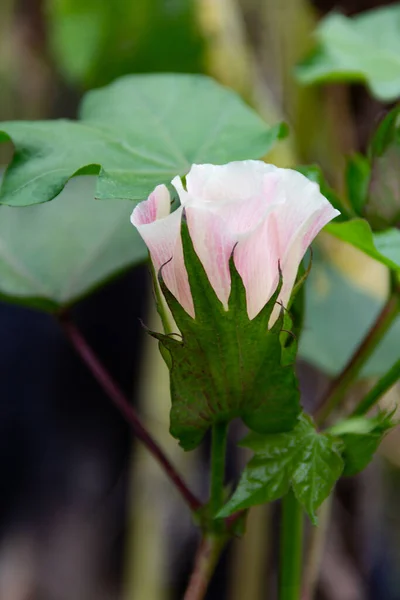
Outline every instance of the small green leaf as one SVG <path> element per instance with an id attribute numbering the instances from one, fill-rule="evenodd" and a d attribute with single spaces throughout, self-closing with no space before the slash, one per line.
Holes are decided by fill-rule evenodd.
<path id="1" fill-rule="evenodd" d="M 400 97 L 400 4 L 369 11 L 351 18 L 335 13 L 329 15 L 320 22 L 315 32 L 318 47 L 297 67 L 297 77 L 303 84 L 338 81 L 365 82 L 375 97 L 383 101 L 392 101 Z"/>
<path id="2" fill-rule="evenodd" d="M 126 269 L 147 259 L 147 250 L 138 233 L 132 226 L 129 219 L 132 209 L 131 201 L 94 201 L 96 181 L 94 177 L 79 177 L 69 183 L 64 190 L 53 202 L 24 208 L 0 206 L 0 295 L 3 300 L 23 304 L 45 310 L 53 310 L 69 305 Z"/>
<path id="3" fill-rule="evenodd" d="M 381 157 L 393 143 L 399 143 L 400 108 L 400 104 L 390 111 L 380 123 L 371 141 L 369 149 L 369 154 L 371 158 L 377 157 Z"/>
<path id="4" fill-rule="evenodd" d="M 345 464 L 343 476 L 352 476 L 363 470 L 371 461 L 383 438 L 396 424 L 393 420 L 393 413 L 385 413 L 383 412 L 372 418 L 360 417 L 355 417 L 338 423 L 330 429 L 330 432 L 341 439 L 344 444 L 344 449 L 343 456 Z"/>
<path id="5" fill-rule="evenodd" d="M 286 129 L 280 125 L 271 128 L 234 93 L 204 75 L 133 75 L 122 78 L 110 85 L 90 92 L 85 96 L 80 112 L 81 121 L 25 121 L 0 123 L 0 141 L 11 139 L 15 147 L 14 157 L 5 174 L 0 192 L 0 203 L 22 206 L 48 201 L 57 196 L 71 177 L 78 174 L 98 174 L 96 197 L 102 199 L 128 199 L 138 201 L 145 199 L 157 184 L 170 182 L 175 175 L 185 175 L 193 163 L 225 163 L 230 161 L 263 157 Z"/>
<path id="6" fill-rule="evenodd" d="M 284 315 L 283 311 L 272 329 L 268 330 L 268 323 L 278 295 L 279 289 L 256 317 L 250 321 L 247 315 L 245 289 L 231 259 L 231 292 L 229 300 L 229 310 L 225 311 L 209 282 L 203 267 L 194 250 L 184 219 L 182 225 L 182 234 L 185 262 L 194 303 L 196 318 L 190 317 L 165 286 L 162 279 L 162 269 L 159 277 L 161 287 L 183 339 L 152 333 L 170 354 L 172 363 L 170 378 L 172 403 L 171 414 L 171 432 L 186 450 L 195 448 L 200 442 L 208 428 L 215 422 L 241 417 L 250 429 L 261 432 L 278 432 L 290 430 L 295 424 L 300 410 L 298 386 L 293 365 L 287 365 L 287 354 L 281 345 L 280 337 Z M 294 356 L 293 344 L 295 340 L 290 344 L 290 354 Z"/>
<path id="7" fill-rule="evenodd" d="M 389 112 L 380 124 L 371 142 L 369 152 L 371 167 L 371 174 L 368 192 L 368 198 L 364 208 L 363 215 L 375 231 L 386 230 L 392 226 L 396 227 L 400 222 L 400 175 L 399 171 L 400 157 L 400 105 Z"/>
<path id="8" fill-rule="evenodd" d="M 394 228 L 381 232 L 373 233 L 370 226 L 366 220 L 362 219 L 352 219 L 352 220 L 340 223 L 330 223 L 325 227 L 325 231 L 342 240 L 354 246 L 379 262 L 394 270 L 400 270 L 400 231 Z"/>
<path id="9" fill-rule="evenodd" d="M 371 168 L 369 160 L 361 154 L 355 154 L 349 158 L 346 165 L 346 181 L 347 195 L 350 203 L 357 216 L 363 216 L 363 209 L 367 199 L 369 182 L 370 182 Z"/>
<path id="10" fill-rule="evenodd" d="M 235 512 L 255 505 L 273 501 L 284 496 L 291 486 L 297 498 L 309 515 L 314 524 L 316 524 L 315 511 L 328 496 L 343 470 L 343 461 L 340 453 L 343 444 L 330 434 L 319 434 L 310 418 L 301 414 L 298 424 L 291 432 L 272 435 L 251 434 L 240 444 L 254 451 L 254 456 L 246 467 L 236 490 L 231 498 L 219 514 L 220 517 L 226 517 Z"/>

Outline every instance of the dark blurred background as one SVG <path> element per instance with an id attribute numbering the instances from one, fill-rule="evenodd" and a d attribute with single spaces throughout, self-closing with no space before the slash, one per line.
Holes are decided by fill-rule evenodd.
<path id="1" fill-rule="evenodd" d="M 0 600 L 174 600 L 182 595 L 197 540 L 189 514 L 151 459 L 134 442 L 127 426 L 74 353 L 51 316 L 3 303 L 0 307 L 0 379 L 1 401 L 0 438 Z M 369 136 L 386 109 L 361 86 L 336 85 L 301 89 L 293 78 L 293 67 L 311 46 L 311 33 L 318 19 L 332 9 L 351 15 L 391 2 L 357 0 L 133 0 L 0 0 L 0 120 L 75 117 L 82 93 L 126 73 L 171 71 L 207 73 L 237 90 L 271 123 L 284 119 L 291 126 L 292 136 L 273 153 L 272 160 L 283 165 L 317 162 L 323 167 L 332 185 L 341 188 L 344 153 L 365 149 Z M 389 437 L 380 457 L 362 476 L 340 483 L 333 507 L 333 518 L 323 559 L 319 598 L 335 600 L 400 599 L 400 520 L 398 512 L 400 455 L 396 436 Z M 207 491 L 207 447 L 193 456 L 183 455 L 168 436 L 168 410 L 167 377 L 154 346 L 145 337 L 139 320 L 155 323 L 147 270 L 140 266 L 74 307 L 77 322 L 107 367 L 146 418 L 149 425 L 203 498 Z M 208 599 L 266 600 L 274 586 L 277 506 L 252 510 L 246 538 L 232 545 L 218 569 Z M 355 253 L 341 261 L 341 252 L 327 241 L 321 243 L 326 253 L 335 254 L 336 268 L 370 298 L 381 298 L 385 288 L 385 273 Z M 298 365 L 306 405 L 310 406 L 326 385 L 328 376 L 302 360 Z M 234 478 L 245 457 L 236 455 L 232 442 L 229 475 Z M 1 146 L 0 162 L 5 165 L 12 154 L 12 147 Z"/>

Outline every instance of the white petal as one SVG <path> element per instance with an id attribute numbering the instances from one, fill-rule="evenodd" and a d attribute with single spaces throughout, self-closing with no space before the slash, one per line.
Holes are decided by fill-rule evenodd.
<path id="1" fill-rule="evenodd" d="M 254 196 L 258 196 L 263 192 L 265 176 L 278 171 L 277 167 L 267 164 L 262 161 L 250 160 L 233 162 L 223 165 L 210 165 L 212 164 L 193 165 L 186 177 L 187 187 L 188 194 L 199 201 L 210 203 L 235 202 L 253 198 Z"/>

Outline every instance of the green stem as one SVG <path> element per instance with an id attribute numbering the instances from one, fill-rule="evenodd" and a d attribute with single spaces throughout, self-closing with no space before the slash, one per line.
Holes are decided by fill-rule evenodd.
<path id="1" fill-rule="evenodd" d="M 211 522 L 211 531 L 206 531 L 201 541 L 196 557 L 193 571 L 183 600 L 202 600 L 205 595 L 222 550 L 228 539 L 223 519 Z M 228 423 L 222 422 L 213 424 L 212 431 L 211 458 L 210 489 L 210 516 L 214 518 L 224 503 L 224 484 Z"/>
<path id="2" fill-rule="evenodd" d="M 346 366 L 333 382 L 326 395 L 321 402 L 315 414 L 315 420 L 318 425 L 322 425 L 342 400 L 350 387 L 354 382 L 365 364 L 375 350 L 377 346 L 391 326 L 398 315 L 400 307 L 399 293 L 396 289 L 389 297 L 381 312 L 365 337 L 362 341 Z"/>
<path id="3" fill-rule="evenodd" d="M 295 497 L 291 489 L 282 501 L 281 531 L 280 540 L 280 565 L 279 588 L 279 600 L 299 600 L 301 591 L 302 554 L 303 546 L 303 524 L 304 520 L 303 509 Z"/>
<path id="4" fill-rule="evenodd" d="M 222 507 L 224 500 L 224 489 L 225 467 L 228 424 L 224 422 L 213 424 L 212 431 L 211 464 L 210 497 L 210 504 L 211 514 L 214 516 Z"/>
<path id="5" fill-rule="evenodd" d="M 361 416 L 367 413 L 378 401 L 400 378 L 400 358 L 389 370 L 386 374 L 379 379 L 375 386 L 371 389 L 352 413 L 351 416 Z"/>

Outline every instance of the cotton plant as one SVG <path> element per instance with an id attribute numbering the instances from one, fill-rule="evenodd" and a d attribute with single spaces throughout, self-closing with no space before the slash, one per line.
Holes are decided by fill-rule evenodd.
<path id="1" fill-rule="evenodd" d="M 367 467 L 385 434 L 395 425 L 393 411 L 368 413 L 400 376 L 400 352 L 368 393 L 349 408 L 346 395 L 375 349 L 396 320 L 400 312 L 398 230 L 391 221 L 378 232 L 371 228 L 365 208 L 374 200 L 374 216 L 379 208 L 375 171 L 385 174 L 386 150 L 399 142 L 397 109 L 391 111 L 375 135 L 369 155 L 352 161 L 353 170 L 362 163 L 364 197 L 348 195 L 346 203 L 326 183 L 317 167 L 284 169 L 260 160 L 288 131 L 282 124 L 269 126 L 234 94 L 205 77 L 184 75 L 129 76 L 85 96 L 78 121 L 14 122 L 0 124 L 0 140 L 14 142 L 15 155 L 4 176 L 0 194 L 3 218 L 0 229 L 14 259 L 11 265 L 0 257 L 0 292 L 5 299 L 53 314 L 80 356 L 137 436 L 160 464 L 190 510 L 201 533 L 201 542 L 184 598 L 190 600 L 204 598 L 220 554 L 233 537 L 245 534 L 246 518 L 253 506 L 281 500 L 279 600 L 311 600 L 312 592 L 301 578 L 304 548 L 303 523 L 307 518 L 315 529 L 321 504 L 331 496 L 338 478 L 355 474 Z M 164 331 L 150 331 L 170 372 L 170 432 L 185 452 L 197 448 L 211 430 L 210 497 L 199 498 L 173 465 L 74 322 L 72 306 L 116 274 L 145 260 L 148 248 L 156 302 Z M 302 330 L 302 300 L 312 262 L 309 249 L 321 229 L 357 247 L 386 266 L 390 274 L 390 292 L 382 310 L 348 362 L 310 414 L 305 411 L 294 367 Z M 225 480 L 225 465 L 229 426 L 234 419 L 242 420 L 243 439 L 239 442 L 253 454 L 236 482 Z M 87 198 L 80 198 L 75 175 L 91 175 Z"/>

